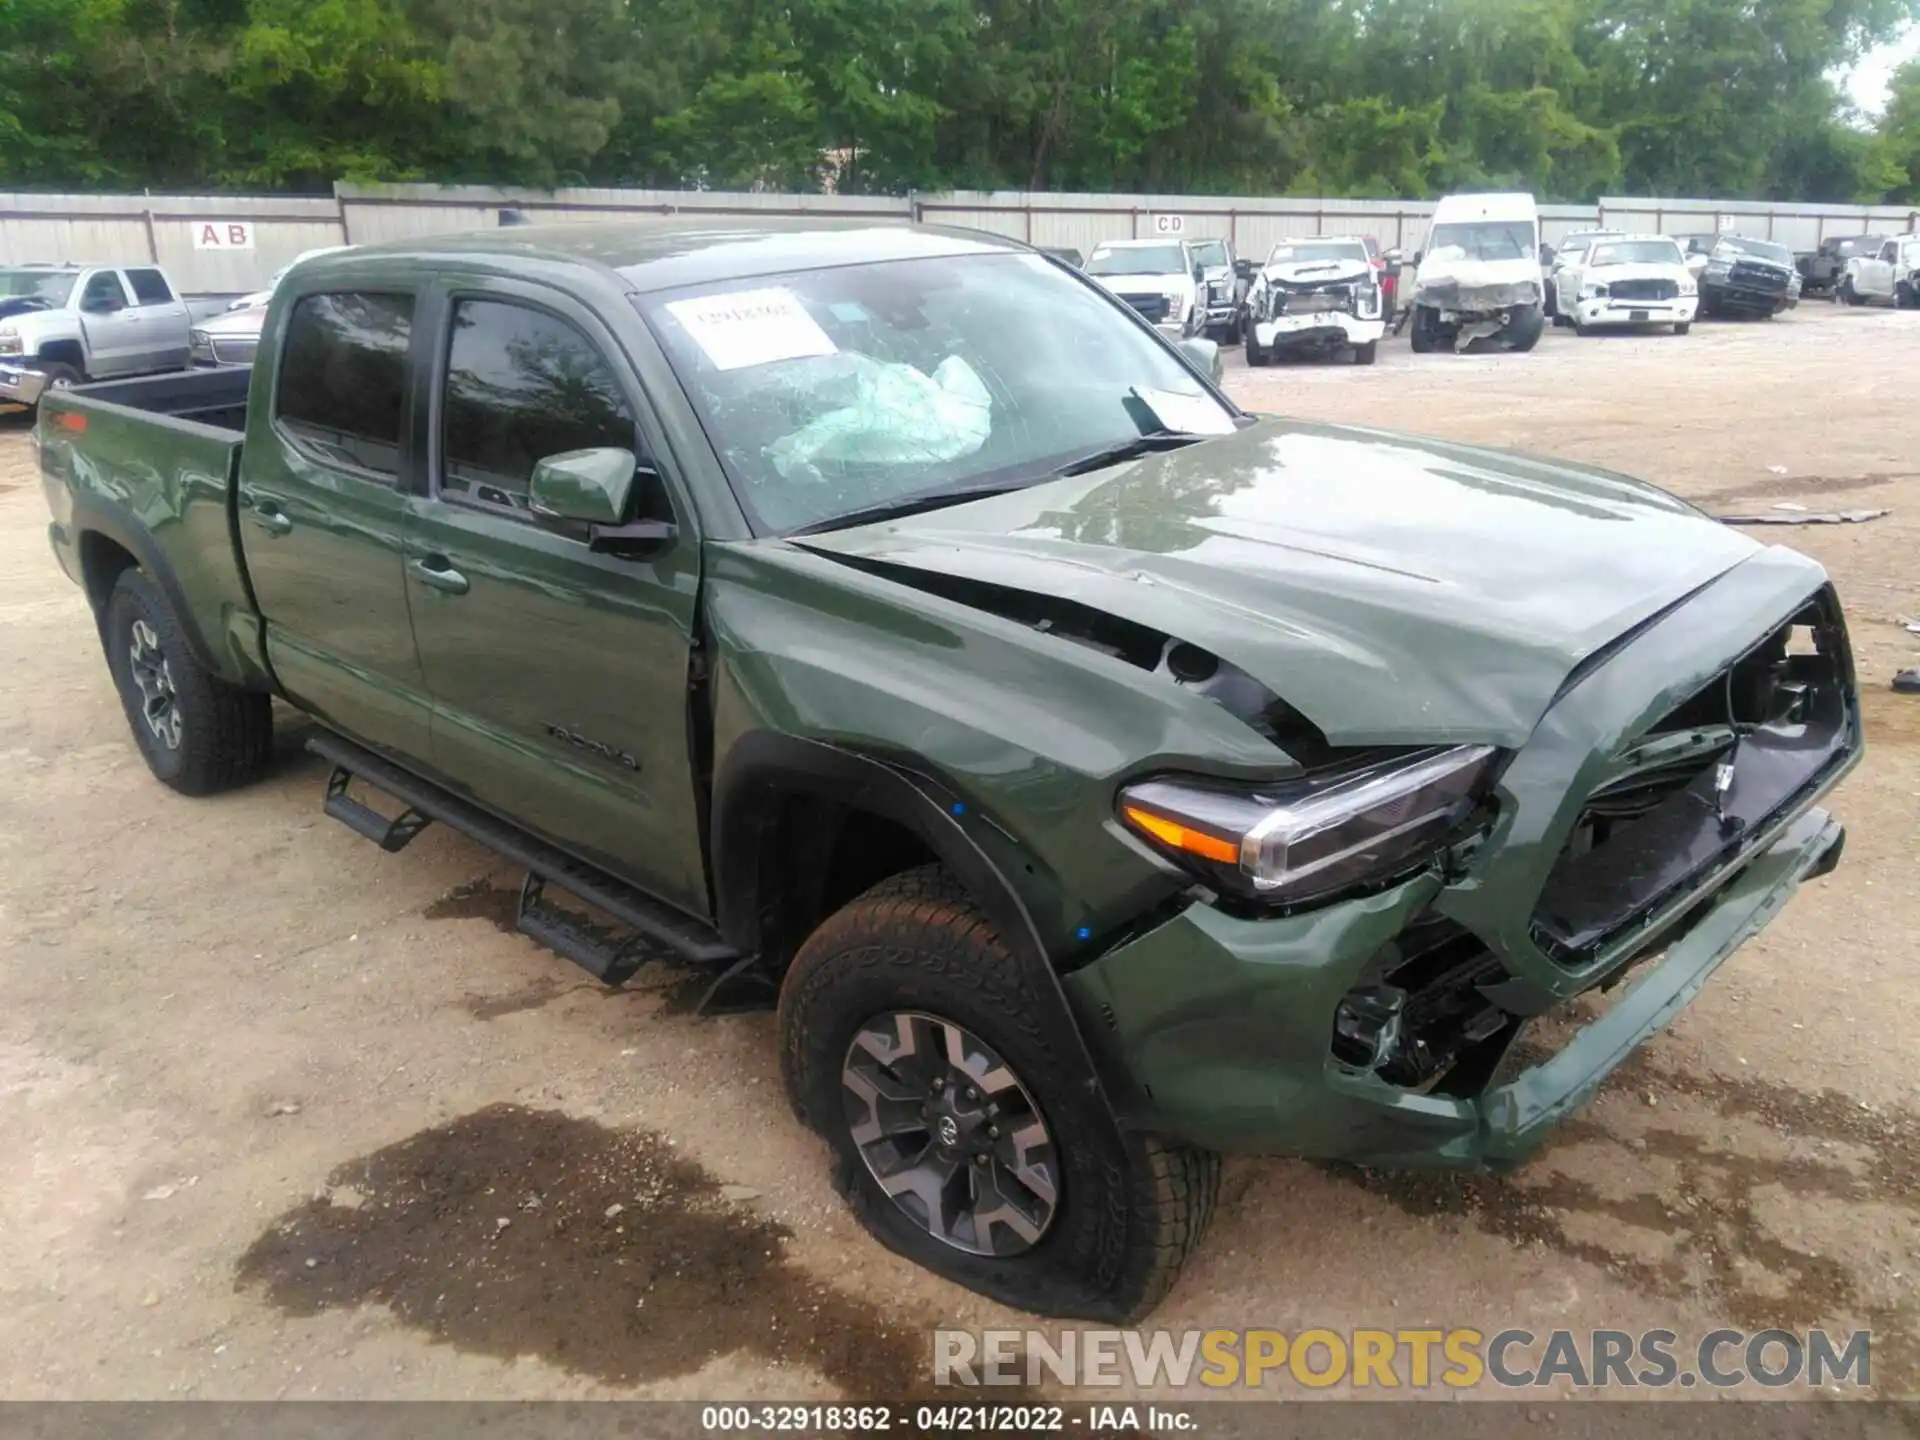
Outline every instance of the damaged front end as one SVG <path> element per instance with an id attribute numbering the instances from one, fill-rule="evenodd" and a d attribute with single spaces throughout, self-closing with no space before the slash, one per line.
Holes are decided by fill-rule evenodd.
<path id="1" fill-rule="evenodd" d="M 1411 304 L 1416 349 L 1426 350 L 1446 342 L 1461 352 L 1479 340 L 1498 339 L 1516 349 L 1530 349 L 1544 328 L 1543 288 L 1536 271 L 1529 269 L 1524 277 L 1450 273 L 1417 277 Z"/>
<path id="2" fill-rule="evenodd" d="M 1861 757 L 1852 661 L 1837 601 L 1825 586 L 1795 603 L 1786 619 L 1738 643 L 1731 660 L 1702 663 L 1702 645 L 1725 633 L 1744 585 L 1712 588 L 1577 674 L 1526 746 L 1494 759 L 1491 792 L 1463 791 L 1444 840 L 1428 845 L 1426 868 L 1351 888 L 1342 898 L 1260 910 L 1232 898 L 1196 907 L 1066 977 L 1098 1040 L 1138 1085 L 1139 1123 L 1218 1148 L 1298 1153 L 1371 1162 L 1503 1166 L 1521 1161 L 1642 1041 L 1670 1020 L 1742 941 L 1772 919 L 1800 882 L 1836 866 L 1845 834 L 1816 803 Z M 1577 998 L 1603 990 L 1614 1000 L 1601 1014 Z M 1674 673 L 1692 676 L 1678 695 L 1662 686 Z M 1402 818 L 1417 822 L 1423 806 L 1409 801 Z"/>
<path id="3" fill-rule="evenodd" d="M 1382 293 L 1369 267 L 1320 275 L 1311 267 L 1271 268 L 1260 276 L 1248 297 L 1249 360 L 1257 363 L 1272 353 L 1329 353 L 1348 346 L 1356 348 L 1375 344 L 1385 333 Z"/>

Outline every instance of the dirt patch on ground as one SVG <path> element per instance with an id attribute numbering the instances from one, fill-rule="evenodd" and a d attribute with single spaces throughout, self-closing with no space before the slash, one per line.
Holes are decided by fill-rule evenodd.
<path id="1" fill-rule="evenodd" d="M 787 1257 L 791 1229 L 752 1210 L 757 1190 L 724 1186 L 657 1133 L 613 1129 L 555 1112 L 499 1105 L 439 1126 L 333 1170 L 325 1193 L 283 1215 L 239 1260 L 238 1278 L 288 1314 L 310 1318 L 332 1307 L 376 1304 L 435 1341 L 504 1360 L 531 1355 L 613 1385 L 638 1385 L 693 1373 L 725 1355 L 813 1369 L 850 1395 L 905 1396 L 920 1388 L 925 1346 L 917 1334 L 891 1329 L 872 1311 L 823 1284 Z"/>

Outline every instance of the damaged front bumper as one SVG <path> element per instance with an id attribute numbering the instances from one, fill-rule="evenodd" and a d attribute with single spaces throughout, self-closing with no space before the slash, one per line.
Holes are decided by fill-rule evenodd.
<path id="1" fill-rule="evenodd" d="M 1385 334 L 1385 322 L 1379 318 L 1363 318 L 1343 311 L 1325 311 L 1316 313 L 1282 314 L 1274 318 L 1255 322 L 1251 327 L 1256 343 L 1260 348 L 1283 351 L 1292 347 L 1309 348 L 1377 343 Z"/>
<path id="2" fill-rule="evenodd" d="M 1269 919 L 1198 903 L 1063 978 L 1128 1124 L 1210 1148 L 1389 1164 L 1500 1168 L 1521 1162 L 1646 1039 L 1673 1019 L 1736 948 L 1774 918 L 1801 882 L 1837 865 L 1844 830 L 1817 802 L 1860 758 L 1857 696 L 1831 591 L 1807 589 L 1811 562 L 1770 550 L 1730 572 L 1595 665 L 1552 708 L 1500 777 L 1497 818 L 1471 857 L 1339 904 Z M 1644 814 L 1659 845 L 1575 855 L 1573 841 L 1602 798 L 1621 795 L 1620 754 L 1644 753 L 1650 728 L 1717 687 L 1716 675 L 1740 675 L 1758 640 L 1778 636 L 1814 613 L 1833 616 L 1826 641 L 1833 671 L 1802 722 L 1758 726 L 1751 758 L 1732 752 L 1752 812 L 1732 831 L 1699 798 L 1713 771 L 1697 768 Z M 1535 1020 L 1567 1018 L 1568 1001 L 1603 986 L 1618 998 L 1559 1048 L 1508 1079 Z M 1382 994 L 1381 977 L 1418 974 L 1423 988 L 1403 991 L 1390 1028 L 1356 1036 L 1355 1014 Z M 1814 661 L 1787 661 L 1787 691 L 1800 692 Z M 1606 924 L 1579 926 L 1581 900 L 1608 907 Z"/>
<path id="3" fill-rule="evenodd" d="M 1414 304 L 1438 311 L 1444 324 L 1457 324 L 1504 317 L 1514 309 L 1542 304 L 1543 290 L 1537 282 L 1520 282 L 1471 285 L 1442 280 L 1420 284 L 1414 297 Z"/>
<path id="4" fill-rule="evenodd" d="M 46 387 L 47 377 L 41 372 L 19 366 L 0 364 L 0 403 L 31 407 L 37 404 Z"/>

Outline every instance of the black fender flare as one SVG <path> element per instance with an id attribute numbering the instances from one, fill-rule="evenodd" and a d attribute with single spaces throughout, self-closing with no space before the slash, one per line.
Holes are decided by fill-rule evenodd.
<path id="1" fill-rule="evenodd" d="M 219 662 L 210 640 L 201 633 L 193 610 L 189 607 L 174 570 L 154 540 L 150 532 L 127 508 L 92 494 L 84 499 L 76 497 L 72 514 L 72 537 L 97 626 L 104 624 L 106 593 L 96 593 L 92 576 L 86 571 L 85 540 L 89 534 L 99 535 L 132 555 L 138 567 L 155 582 L 174 611 L 181 633 L 195 660 L 212 675 L 221 676 L 229 670 Z"/>
<path id="2" fill-rule="evenodd" d="M 735 741 L 714 780 L 712 804 L 713 883 L 719 928 L 726 941 L 745 955 L 761 951 L 761 916 L 766 904 L 761 857 L 777 807 L 770 800 L 798 795 L 824 799 L 880 816 L 917 835 L 960 882 L 1031 977 L 1033 991 L 1048 1008 L 1082 1064 L 1089 1092 L 1118 1126 L 1122 1122 L 1113 1098 L 1125 1090 L 1120 1076 L 1108 1073 L 1095 1048 L 1090 1046 L 1028 908 L 1015 887 L 973 839 L 953 809 L 957 796 L 927 769 L 909 760 L 885 759 L 819 741 L 758 729 Z"/>

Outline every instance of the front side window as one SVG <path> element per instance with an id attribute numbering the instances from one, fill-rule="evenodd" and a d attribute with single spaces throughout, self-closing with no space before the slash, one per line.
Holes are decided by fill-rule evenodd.
<path id="1" fill-rule="evenodd" d="M 1196 262 L 1209 267 L 1226 266 L 1228 262 L 1226 248 L 1223 242 L 1201 242 L 1192 247 Z"/>
<path id="2" fill-rule="evenodd" d="M 573 450 L 613 447 L 640 453 L 634 417 L 614 373 L 598 349 L 575 326 L 544 311 L 506 302 L 463 300 L 455 305 L 442 413 L 441 496 L 445 498 L 527 518 L 532 470 L 537 460 Z"/>
<path id="3" fill-rule="evenodd" d="M 118 276 L 112 271 L 101 271 L 90 277 L 82 293 L 81 307 L 89 311 L 102 312 L 124 308 L 126 302 L 125 294 Z"/>
<path id="4" fill-rule="evenodd" d="M 284 431 L 316 458 L 391 478 L 397 476 L 413 308 L 411 295 L 346 292 L 309 295 L 299 300 L 289 318 L 277 380 L 276 414 Z"/>
<path id="5" fill-rule="evenodd" d="M 148 268 L 126 270 L 126 277 L 135 295 L 137 305 L 170 304 L 174 297 L 166 280 L 160 271 Z"/>
<path id="6" fill-rule="evenodd" d="M 1101 247 L 1096 249 L 1086 268 L 1088 274 L 1100 276 L 1185 274 L 1191 269 L 1180 244 L 1165 244 L 1114 248 Z"/>
<path id="7" fill-rule="evenodd" d="M 1040 483 L 1093 452 L 1155 434 L 1213 434 L 1234 428 L 1234 413 L 1180 360 L 1105 293 L 1028 254 L 986 253 L 757 276 L 640 297 L 641 312 L 660 339 L 749 517 L 762 532 L 787 533 L 885 506 Z"/>
<path id="8" fill-rule="evenodd" d="M 1593 251 L 1591 265 L 1596 268 L 1626 264 L 1682 264 L 1684 259 L 1674 242 L 1663 240 L 1642 241 L 1600 243 Z"/>

